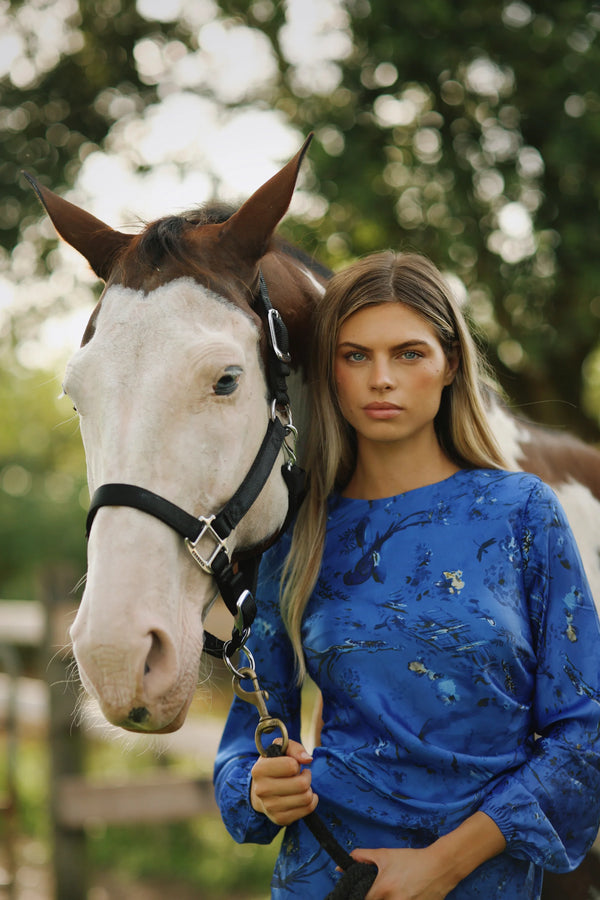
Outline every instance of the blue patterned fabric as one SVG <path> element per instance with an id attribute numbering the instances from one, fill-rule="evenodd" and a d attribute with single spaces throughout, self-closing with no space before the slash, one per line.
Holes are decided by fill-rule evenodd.
<path id="1" fill-rule="evenodd" d="M 448 895 L 453 900 L 525 900 L 540 896 L 543 868 L 565 872 L 579 863 L 596 835 L 600 813 L 600 637 L 598 619 L 570 529 L 554 493 L 533 475 L 486 470 L 460 471 L 447 480 L 386 499 L 367 501 L 332 497 L 322 572 L 303 619 L 303 640 L 308 671 L 324 695 L 324 728 L 312 765 L 313 787 L 320 797 L 318 812 L 344 847 L 424 847 L 480 809 L 496 820 L 507 841 L 507 851 L 481 866 Z M 288 543 L 282 540 L 263 560 L 257 597 L 260 614 L 250 640 L 261 684 L 270 693 L 269 711 L 283 718 L 298 741 L 300 701 L 290 646 L 278 613 L 279 578 Z M 279 829 L 249 804 L 250 770 L 255 761 L 256 709 L 236 698 L 230 712 L 215 767 L 216 795 L 226 826 L 236 841 L 271 842 Z M 286 830 L 272 885 L 272 898 L 324 897 L 336 882 L 335 866 L 300 821 Z"/>

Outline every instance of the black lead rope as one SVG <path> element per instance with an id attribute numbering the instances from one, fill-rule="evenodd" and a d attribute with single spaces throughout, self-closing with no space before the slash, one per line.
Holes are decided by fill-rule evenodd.
<path id="1" fill-rule="evenodd" d="M 241 649 L 248 660 L 248 665 L 237 669 L 230 658 L 224 659 L 233 675 L 232 688 L 237 697 L 256 706 L 259 716 L 259 720 L 255 733 L 255 744 L 261 756 L 273 758 L 285 755 L 289 741 L 287 728 L 282 720 L 270 715 L 266 703 L 269 696 L 267 692 L 261 689 L 255 668 L 254 657 L 245 645 Z M 328 894 L 325 900 L 364 900 L 377 874 L 377 868 L 373 864 L 356 862 L 339 843 L 315 810 L 304 817 L 303 821 L 318 842 L 343 872 L 333 891 Z M 282 738 L 265 747 L 262 737 L 278 731 Z M 252 690 L 245 689 L 241 683 L 249 680 L 252 684 Z"/>
<path id="2" fill-rule="evenodd" d="M 355 861 L 338 842 L 315 810 L 302 819 L 319 843 L 344 872 L 334 888 L 324 900 L 364 900 L 377 874 L 377 868 L 372 864 Z M 277 757 L 282 755 L 282 746 L 278 743 L 273 743 L 263 751 L 266 757 Z"/>

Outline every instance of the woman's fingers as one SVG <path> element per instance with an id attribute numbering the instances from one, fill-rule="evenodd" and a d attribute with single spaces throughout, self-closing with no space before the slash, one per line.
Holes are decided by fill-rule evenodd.
<path id="1" fill-rule="evenodd" d="M 265 814 L 278 825 L 286 825 L 306 815 L 316 807 L 318 800 L 311 787 L 311 774 L 309 768 L 304 768 L 312 759 L 301 744 L 290 741 L 286 755 L 282 757 L 260 757 L 252 768 L 251 802 L 254 809 Z"/>

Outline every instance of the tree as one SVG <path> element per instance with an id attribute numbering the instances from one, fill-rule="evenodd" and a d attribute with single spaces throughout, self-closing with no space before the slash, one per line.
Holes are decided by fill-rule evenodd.
<path id="1" fill-rule="evenodd" d="M 17 172 L 24 164 L 59 192 L 74 184 L 82 164 L 98 148 L 127 153 L 126 122 L 141 121 L 180 90 L 190 90 L 232 114 L 251 108 L 275 111 L 301 133 L 316 131 L 305 185 L 312 197 L 312 217 L 287 224 L 292 236 L 336 268 L 353 257 L 385 246 L 411 247 L 425 252 L 466 287 L 473 319 L 485 338 L 493 365 L 509 395 L 535 419 L 575 430 L 587 438 L 598 439 L 600 293 L 598 287 L 600 172 L 600 96 L 598 92 L 600 5 L 583 0 L 488 3 L 466 0 L 458 6 L 448 0 L 322 0 L 320 4 L 239 0 L 172 4 L 107 0 L 92 4 L 72 0 L 36 1 L 37 7 L 68 9 L 55 59 L 48 55 L 30 3 L 12 2 L 8 13 L 24 35 L 29 70 L 3 79 L 0 118 L 6 127 L 2 162 L 4 245 L 9 250 L 22 235 L 36 242 L 36 255 L 43 261 L 53 244 L 48 231 L 40 230 L 37 203 L 19 182 Z M 229 44 L 242 36 L 253 36 L 269 74 L 253 83 L 242 54 L 226 56 Z M 221 54 L 238 80 L 239 93 L 222 90 L 227 71 L 209 66 Z M 307 27 L 312 14 L 320 16 L 322 26 L 311 35 Z M 143 172 L 152 164 L 131 154 L 132 166 Z M 188 170 L 199 162 L 186 158 L 176 164 Z"/>
<path id="2" fill-rule="evenodd" d="M 388 244 L 416 247 L 459 276 L 469 291 L 473 316 L 485 333 L 494 365 L 509 394 L 541 421 L 570 426 L 588 437 L 598 437 L 598 409 L 582 409 L 582 364 L 598 352 L 600 297 L 598 286 L 600 239 L 600 97 L 598 90 L 600 6 L 582 2 L 484 4 L 413 0 L 397 4 L 374 0 L 367 4 L 359 1 L 347 4 L 354 36 L 352 52 L 341 62 L 339 87 L 324 96 L 309 92 L 295 107 L 294 121 L 327 133 L 313 154 L 319 187 L 331 205 L 320 232 L 333 257 L 365 253 Z"/>

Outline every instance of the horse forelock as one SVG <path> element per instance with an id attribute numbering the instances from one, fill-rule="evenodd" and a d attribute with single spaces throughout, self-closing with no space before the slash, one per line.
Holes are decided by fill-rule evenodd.
<path id="1" fill-rule="evenodd" d="M 231 205 L 211 203 L 180 214 L 163 217 L 148 224 L 139 236 L 131 249 L 141 264 L 157 269 L 169 257 L 192 268 L 194 263 L 190 253 L 190 245 L 185 239 L 188 232 L 202 226 L 221 224 L 229 219 L 236 209 Z"/>
<path id="2" fill-rule="evenodd" d="M 264 331 L 253 308 L 257 287 L 256 276 L 244 281 L 244 265 L 235 266 L 235 259 L 223 257 L 213 227 L 225 223 L 236 211 L 236 206 L 224 203 L 212 202 L 177 215 L 169 215 L 148 223 L 140 233 L 134 237 L 115 262 L 106 290 L 115 284 L 149 293 L 179 277 L 191 277 L 200 285 L 234 303 L 254 319 L 261 334 L 261 352 L 266 355 Z M 284 316 L 301 317 L 307 294 L 321 291 L 331 272 L 303 250 L 274 235 L 265 257 L 265 267 L 269 268 L 266 258 L 279 260 L 274 268 L 270 266 L 269 291 L 275 294 L 272 298 Z M 82 339 L 82 347 L 93 338 L 103 300 L 102 296 L 89 320 Z M 202 227 L 207 230 L 202 238 Z M 306 278 L 311 285 L 307 290 Z"/>
<path id="3" fill-rule="evenodd" d="M 163 217 L 148 224 L 123 255 L 121 263 L 135 259 L 137 263 L 155 270 L 168 260 L 173 260 L 188 269 L 189 274 L 193 274 L 198 268 L 205 279 L 215 275 L 204 260 L 199 259 L 197 245 L 186 239 L 190 232 L 202 226 L 222 225 L 238 210 L 235 206 L 225 203 L 211 202 L 182 214 Z M 323 280 L 329 279 L 331 271 L 304 251 L 279 237 L 275 237 L 272 243 L 272 249 L 284 255 Z"/>
<path id="4" fill-rule="evenodd" d="M 235 206 L 219 203 L 210 203 L 177 215 L 166 216 L 147 224 L 116 259 L 104 293 L 113 285 L 120 285 L 149 293 L 159 287 L 182 276 L 191 277 L 214 293 L 223 294 L 229 299 L 235 299 L 235 292 L 227 289 L 227 279 L 205 259 L 198 254 L 196 247 L 188 236 L 199 227 L 219 225 L 228 220 L 235 211 Z M 103 294 L 89 320 L 82 339 L 82 347 L 94 337 L 97 318 L 102 307 Z M 242 283 L 242 293 L 250 293 Z"/>

